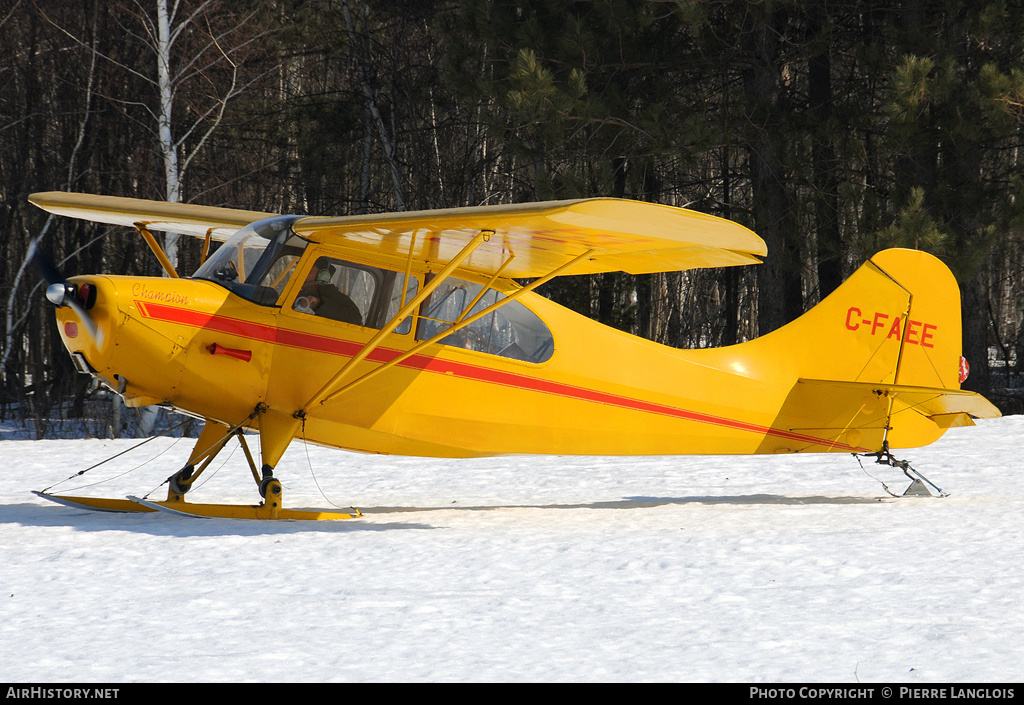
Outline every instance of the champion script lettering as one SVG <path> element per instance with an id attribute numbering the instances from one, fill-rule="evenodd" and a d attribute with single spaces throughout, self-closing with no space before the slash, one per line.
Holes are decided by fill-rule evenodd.
<path id="1" fill-rule="evenodd" d="M 904 329 L 900 316 L 892 316 L 881 312 L 865 313 L 856 307 L 850 307 L 847 312 L 845 323 L 847 330 L 856 331 L 861 329 L 868 330 L 871 335 L 884 335 L 886 339 L 893 339 L 900 340 L 902 336 L 906 343 L 929 348 L 934 348 L 934 337 L 938 327 L 937 325 L 907 318 Z"/>
<path id="2" fill-rule="evenodd" d="M 132 292 L 134 298 L 140 300 L 185 305 L 187 306 L 191 304 L 189 297 L 183 294 L 148 288 L 144 283 L 137 283 L 133 285 Z"/>

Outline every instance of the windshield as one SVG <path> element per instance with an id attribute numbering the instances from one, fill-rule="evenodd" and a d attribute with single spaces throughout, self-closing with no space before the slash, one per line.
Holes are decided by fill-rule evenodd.
<path id="1" fill-rule="evenodd" d="M 290 227 L 300 216 L 275 216 L 247 225 L 222 244 L 194 274 L 192 278 L 209 280 L 222 285 L 240 296 L 260 305 L 276 305 L 308 242 L 294 234 Z"/>

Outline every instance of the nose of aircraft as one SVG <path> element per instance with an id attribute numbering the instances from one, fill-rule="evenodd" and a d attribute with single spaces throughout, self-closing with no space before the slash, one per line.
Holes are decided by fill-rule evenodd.
<path id="1" fill-rule="evenodd" d="M 46 291 L 47 299 L 57 306 L 56 317 L 60 336 L 80 371 L 100 375 L 111 386 L 115 385 L 114 381 L 105 379 L 101 373 L 108 367 L 107 358 L 116 338 L 116 290 L 110 282 L 102 277 L 75 277 L 63 282 L 51 284 Z"/>
<path id="2" fill-rule="evenodd" d="M 94 371 L 85 362 L 86 351 L 95 360 L 105 347 L 106 330 L 97 323 L 97 313 L 102 320 L 105 306 L 95 311 L 100 287 L 99 282 L 85 277 L 66 279 L 52 260 L 42 251 L 37 243 L 33 243 L 28 254 L 34 267 L 47 285 L 46 298 L 57 307 L 57 318 L 62 340 L 82 372 Z"/>

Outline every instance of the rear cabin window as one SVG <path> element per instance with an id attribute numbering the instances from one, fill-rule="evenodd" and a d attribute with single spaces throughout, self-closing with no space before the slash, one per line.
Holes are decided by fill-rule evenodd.
<path id="1" fill-rule="evenodd" d="M 513 301 L 438 341 L 443 344 L 528 362 L 539 363 L 548 360 L 553 352 L 553 338 L 548 328 L 533 312 L 517 301 Z M 417 338 L 427 340 L 449 328 L 457 321 L 477 314 L 506 296 L 492 289 L 483 290 L 482 285 L 449 276 L 432 294 L 422 307 Z"/>
<path id="2" fill-rule="evenodd" d="M 309 271 L 292 307 L 296 312 L 365 327 L 380 329 L 389 322 L 418 290 L 418 281 L 411 276 L 406 284 L 404 274 L 330 257 L 319 257 Z M 411 317 L 407 317 L 394 332 L 406 335 L 411 329 Z"/>

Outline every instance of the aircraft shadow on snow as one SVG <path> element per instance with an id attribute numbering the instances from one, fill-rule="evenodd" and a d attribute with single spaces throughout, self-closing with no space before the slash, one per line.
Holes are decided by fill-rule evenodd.
<path id="1" fill-rule="evenodd" d="M 439 528 L 422 522 L 401 522 L 375 523 L 373 517 L 380 515 L 450 511 L 467 512 L 518 509 L 567 510 L 589 509 L 606 510 L 648 509 L 670 505 L 739 505 L 743 506 L 762 505 L 790 506 L 815 505 L 877 504 L 884 498 L 847 496 L 750 494 L 726 496 L 699 495 L 680 497 L 628 497 L 617 500 L 571 503 L 530 504 L 522 503 L 461 505 L 457 503 L 431 506 L 395 506 L 361 507 L 362 519 L 310 523 L 304 522 L 244 521 L 216 518 L 195 518 L 164 516 L 153 514 L 100 512 L 27 503 L 0 504 L 0 525 L 13 524 L 28 526 L 69 526 L 85 531 L 137 531 L 158 536 L 195 536 L 289 534 L 314 530 L 320 532 L 384 531 Z"/>

